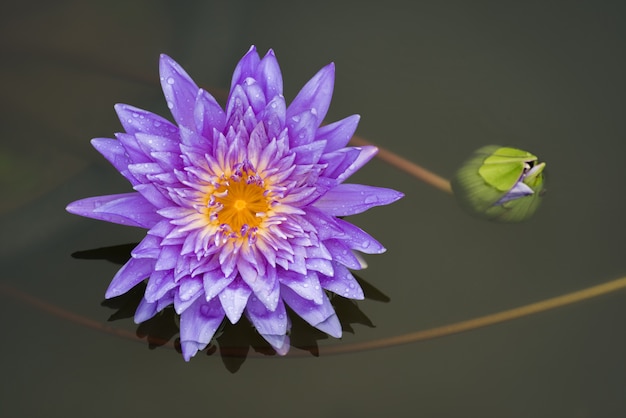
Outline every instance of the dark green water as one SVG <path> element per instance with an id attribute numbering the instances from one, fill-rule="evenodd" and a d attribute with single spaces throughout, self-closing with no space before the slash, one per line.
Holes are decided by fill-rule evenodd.
<path id="1" fill-rule="evenodd" d="M 255 416 L 296 417 L 626 417 L 626 294 L 622 291 L 523 319 L 425 342 L 339 355 L 324 354 L 325 348 L 389 337 L 501 311 L 615 279 L 626 274 L 625 248 L 626 60 L 626 8 L 617 2 L 336 2 L 176 2 L 170 1 L 106 2 L 57 1 L 5 6 L 0 21 L 0 77 L 2 81 L 0 139 L 0 258 L 2 283 L 91 322 L 88 326 L 60 316 L 4 291 L 0 295 L 0 370 L 0 416 Z M 82 197 L 129 191 L 126 181 L 88 144 L 92 137 L 107 137 L 121 129 L 112 105 L 125 102 L 169 117 L 158 83 L 158 53 L 165 52 L 180 62 L 198 83 L 210 90 L 228 88 L 233 67 L 252 43 L 262 52 L 273 47 L 281 65 L 288 102 L 320 67 L 334 60 L 337 74 L 329 122 L 358 112 L 362 117 L 357 134 L 448 177 L 473 149 L 492 143 L 525 148 L 547 162 L 548 192 L 535 218 L 521 225 L 502 225 L 476 220 L 459 211 L 453 199 L 376 159 L 354 176 L 353 181 L 398 189 L 407 195 L 401 202 L 351 218 L 389 248 L 385 255 L 366 257 L 370 267 L 360 275 L 372 287 L 367 300 L 339 311 L 352 330 L 337 341 L 301 330 L 301 345 L 319 344 L 319 358 L 294 347 L 292 359 L 251 354 L 235 360 L 201 353 L 188 364 L 170 347 L 150 349 L 147 340 L 131 341 L 113 333 L 138 331 L 121 306 L 101 306 L 106 287 L 120 265 L 102 258 L 126 256 L 128 251 L 89 252 L 139 241 L 144 231 L 70 216 L 63 209 L 68 202 Z M 238 329 L 228 338 L 238 344 L 250 343 L 248 329 Z M 106 322 L 114 313 L 123 319 Z"/>

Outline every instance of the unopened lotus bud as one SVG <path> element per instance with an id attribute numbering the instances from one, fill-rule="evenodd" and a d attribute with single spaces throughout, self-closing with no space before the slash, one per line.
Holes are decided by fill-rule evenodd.
<path id="1" fill-rule="evenodd" d="M 536 156 L 528 152 L 514 148 L 491 145 L 478 149 L 459 169 L 452 181 L 452 187 L 457 200 L 466 210 L 475 215 L 487 219 L 505 222 L 518 222 L 530 218 L 536 210 L 540 202 L 543 192 L 545 163 L 539 163 Z"/>

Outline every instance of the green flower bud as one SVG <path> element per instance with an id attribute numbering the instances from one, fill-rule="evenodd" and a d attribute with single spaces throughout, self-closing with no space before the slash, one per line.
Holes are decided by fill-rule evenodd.
<path id="1" fill-rule="evenodd" d="M 490 145 L 478 149 L 459 169 L 452 181 L 452 188 L 457 200 L 466 210 L 475 215 L 483 218 L 505 222 L 518 222 L 530 218 L 537 208 L 543 193 L 545 163 L 539 163 L 536 156 L 525 151 L 513 148 Z"/>

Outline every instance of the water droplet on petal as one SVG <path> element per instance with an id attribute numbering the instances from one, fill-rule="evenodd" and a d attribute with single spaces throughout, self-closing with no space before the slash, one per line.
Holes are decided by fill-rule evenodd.
<path id="1" fill-rule="evenodd" d="M 167 103 L 168 108 L 171 109 L 175 106 L 174 105 L 173 102 L 169 101 Z"/>
<path id="2" fill-rule="evenodd" d="M 167 78 L 167 82 L 169 85 L 173 85 L 175 81 L 174 78 L 170 77 Z"/>
<path id="3" fill-rule="evenodd" d="M 364 203 L 367 204 L 371 204 L 377 202 L 378 200 L 376 196 L 372 196 L 370 195 L 364 199 Z"/>

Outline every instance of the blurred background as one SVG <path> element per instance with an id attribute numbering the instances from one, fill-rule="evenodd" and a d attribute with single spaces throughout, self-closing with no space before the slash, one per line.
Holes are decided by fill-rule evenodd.
<path id="1" fill-rule="evenodd" d="M 0 19 L 1 122 L 0 127 L 0 328 L 4 333 L 0 353 L 0 416 L 93 417 L 184 416 L 365 417 L 626 417 L 626 350 L 624 290 L 503 324 L 429 341 L 337 355 L 326 348 L 390 337 L 502 311 L 625 276 L 625 182 L 626 4 L 613 1 L 542 2 L 479 1 L 231 1 L 16 1 L 5 5 Z M 68 202 L 84 197 L 130 191 L 130 186 L 88 143 L 92 137 L 110 137 L 121 129 L 112 105 L 123 102 L 170 117 L 158 83 L 158 55 L 165 52 L 179 62 L 200 86 L 217 93 L 227 90 L 234 65 L 253 43 L 261 53 L 274 48 L 282 69 L 288 102 L 319 68 L 334 60 L 337 77 L 328 122 L 356 113 L 362 116 L 357 134 L 449 178 L 472 150 L 487 144 L 511 145 L 530 151 L 547 163 L 547 195 L 531 221 L 513 226 L 486 222 L 465 215 L 449 196 L 376 159 L 355 175 L 351 181 L 398 189 L 407 195 L 401 202 L 349 218 L 387 246 L 387 254 L 366 257 L 370 267 L 360 273 L 369 298 L 338 310 L 346 332 L 341 340 L 326 339 L 299 325 L 303 346 L 319 345 L 319 350 L 292 349 L 287 359 L 255 352 L 233 359 L 214 349 L 185 363 L 175 348 L 174 318 L 160 332 L 140 329 L 132 322 L 133 298 L 102 304 L 108 283 L 144 231 L 72 216 L 63 210 Z M 254 346 L 254 334 L 244 327 L 223 338 Z"/>

